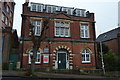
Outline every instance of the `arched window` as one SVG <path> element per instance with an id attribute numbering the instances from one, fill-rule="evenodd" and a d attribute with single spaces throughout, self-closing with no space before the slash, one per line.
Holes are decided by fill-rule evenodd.
<path id="1" fill-rule="evenodd" d="M 82 63 L 90 63 L 90 51 L 88 49 L 84 49 L 82 52 Z"/>
<path id="2" fill-rule="evenodd" d="M 35 62 L 36 64 L 40 64 L 41 62 L 41 56 L 40 51 L 37 51 L 36 61 Z M 33 56 L 33 51 L 30 51 L 29 54 L 29 61 L 28 59 L 29 63 L 30 65 L 31 63 L 31 59 Z"/>

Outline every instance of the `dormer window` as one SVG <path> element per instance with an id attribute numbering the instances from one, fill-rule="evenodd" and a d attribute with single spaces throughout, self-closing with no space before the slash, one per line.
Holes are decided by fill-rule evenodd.
<path id="1" fill-rule="evenodd" d="M 80 10 L 76 10 L 77 14 L 76 12 L 76 16 L 80 16 Z"/>
<path id="2" fill-rule="evenodd" d="M 48 13 L 52 13 L 52 6 L 47 6 L 47 11 Z"/>
<path id="3" fill-rule="evenodd" d="M 53 7 L 53 12 L 56 12 L 57 7 Z"/>
<path id="4" fill-rule="evenodd" d="M 31 11 L 36 11 L 37 9 L 37 8 L 36 4 L 32 4 L 31 7 Z"/>
<path id="5" fill-rule="evenodd" d="M 71 15 L 71 9 L 68 9 L 68 14 Z"/>
<path id="6" fill-rule="evenodd" d="M 66 8 L 62 8 L 62 11 L 68 12 L 68 9 Z"/>
<path id="7" fill-rule="evenodd" d="M 43 5 L 41 4 L 31 4 L 31 11 L 43 12 Z"/>

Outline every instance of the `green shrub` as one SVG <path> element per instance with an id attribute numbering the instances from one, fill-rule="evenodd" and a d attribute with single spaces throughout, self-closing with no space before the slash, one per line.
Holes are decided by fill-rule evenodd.
<path id="1" fill-rule="evenodd" d="M 120 57 L 118 56 L 114 53 L 110 51 L 108 51 L 108 52 L 104 54 L 104 57 L 105 69 L 109 71 L 116 71 L 120 70 L 119 65 L 120 67 L 120 61 L 119 63 Z"/>

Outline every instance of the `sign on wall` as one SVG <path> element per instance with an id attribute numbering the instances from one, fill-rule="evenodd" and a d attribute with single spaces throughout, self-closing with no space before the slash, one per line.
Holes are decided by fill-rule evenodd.
<path id="1" fill-rule="evenodd" d="M 49 53 L 49 48 L 44 48 L 43 52 L 45 53 Z"/>
<path id="2" fill-rule="evenodd" d="M 49 63 L 49 55 L 44 55 L 43 58 L 43 63 Z"/>

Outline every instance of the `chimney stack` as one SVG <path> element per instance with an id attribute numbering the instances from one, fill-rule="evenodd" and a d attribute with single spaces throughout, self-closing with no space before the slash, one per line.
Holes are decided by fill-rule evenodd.
<path id="1" fill-rule="evenodd" d="M 25 0 L 25 4 L 27 1 L 29 4 L 29 0 Z"/>

